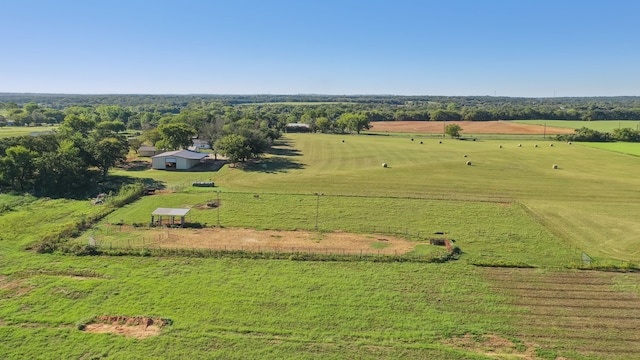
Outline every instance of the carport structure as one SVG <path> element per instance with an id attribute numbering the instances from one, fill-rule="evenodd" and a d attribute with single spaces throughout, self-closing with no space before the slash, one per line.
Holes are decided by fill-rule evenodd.
<path id="1" fill-rule="evenodd" d="M 180 219 L 179 223 L 182 228 L 185 224 L 185 218 L 188 213 L 191 209 L 177 208 L 158 208 L 152 212 L 151 221 L 151 225 L 163 225 L 163 221 L 166 219 L 168 225 L 172 226 L 177 224 L 176 221 L 176 217 L 179 217 Z"/>

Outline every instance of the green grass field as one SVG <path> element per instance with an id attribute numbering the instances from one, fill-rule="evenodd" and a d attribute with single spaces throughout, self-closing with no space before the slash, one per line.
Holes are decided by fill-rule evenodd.
<path id="1" fill-rule="evenodd" d="M 83 257 L 61 254 L 38 255 L 24 249 L 31 244 L 103 209 L 87 200 L 39 199 L 0 195 L 0 227 L 0 359 L 108 358 L 119 359 L 159 358 L 444 359 L 489 359 L 492 352 L 504 358 L 637 359 L 640 355 L 638 274 L 566 270 L 585 251 L 598 262 L 639 261 L 637 215 L 640 211 L 640 180 L 631 169 L 637 168 L 637 157 L 575 144 L 523 140 L 485 141 L 428 140 L 421 144 L 399 137 L 292 134 L 276 145 L 273 154 L 244 170 L 226 166 L 214 173 L 115 170 L 114 175 L 157 180 L 177 192 L 145 197 L 108 215 L 93 232 L 97 234 L 113 222 L 148 222 L 151 210 L 160 206 L 195 206 L 220 197 L 221 225 L 273 229 L 314 228 L 316 211 L 320 230 L 409 232 L 411 238 L 436 231 L 447 231 L 464 252 L 460 260 L 444 264 L 352 262 L 322 262 L 174 257 Z M 79 331 L 78 325 L 97 315 L 158 316 L 174 321 L 158 336 L 141 339 Z M 526 262 L 537 269 L 497 269 L 472 266 L 471 262 L 501 262 Z M 191 220 L 215 224 L 218 210 L 192 209 Z M 190 181 L 215 180 L 217 188 L 192 188 Z M 75 240 L 84 243 L 92 230 Z"/>
<path id="2" fill-rule="evenodd" d="M 50 131 L 54 131 L 58 128 L 54 126 L 35 126 L 31 127 L 11 126 L 7 126 L 3 127 L 0 127 L 0 138 L 9 137 L 28 135 L 32 133 L 45 132 Z"/>
<path id="3" fill-rule="evenodd" d="M 579 145 L 587 146 L 599 149 L 621 153 L 626 154 L 637 156 L 640 156 L 640 143 L 634 143 L 616 142 L 614 143 L 582 143 Z"/>
<path id="4" fill-rule="evenodd" d="M 624 120 L 596 121 L 550 120 L 519 120 L 514 122 L 537 125 L 545 125 L 551 127 L 571 128 L 576 129 L 584 127 L 603 132 L 611 132 L 615 129 L 622 128 L 631 128 L 635 130 L 640 126 L 640 121 L 635 120 Z"/>

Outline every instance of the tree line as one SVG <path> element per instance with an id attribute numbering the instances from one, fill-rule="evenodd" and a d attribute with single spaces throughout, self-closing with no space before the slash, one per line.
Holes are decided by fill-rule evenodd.
<path id="1" fill-rule="evenodd" d="M 277 117 L 279 123 L 308 122 L 313 119 L 324 117 L 333 122 L 343 113 L 357 113 L 365 115 L 368 121 L 398 121 L 411 120 L 418 121 L 467 120 L 471 121 L 540 119 L 547 120 L 640 120 L 640 97 L 526 98 L 478 96 L 456 97 L 430 96 L 341 96 L 319 95 L 67 95 L 45 94 L 0 94 L 0 127 L 10 122 L 17 125 L 58 124 L 63 121 L 67 109 L 76 107 L 93 109 L 115 120 L 120 120 L 130 129 L 144 129 L 150 125 L 157 126 L 160 119 L 167 115 L 184 114 L 186 110 L 212 112 L 217 116 L 237 114 L 258 114 L 266 118 Z"/>

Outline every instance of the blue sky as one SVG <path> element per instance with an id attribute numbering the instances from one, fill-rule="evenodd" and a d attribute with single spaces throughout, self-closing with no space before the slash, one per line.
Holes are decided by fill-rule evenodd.
<path id="1" fill-rule="evenodd" d="M 30 92 L 98 94 L 112 93 L 179 94 L 385 94 L 408 95 L 487 95 L 532 97 L 640 95 L 639 1 L 542 0 L 342 1 L 237 0 L 127 1 L 6 0 L 0 8 L 0 92 Z"/>

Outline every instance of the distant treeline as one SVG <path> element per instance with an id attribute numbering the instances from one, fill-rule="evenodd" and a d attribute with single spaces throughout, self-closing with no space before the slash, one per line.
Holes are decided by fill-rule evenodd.
<path id="1" fill-rule="evenodd" d="M 42 123 L 60 123 L 65 115 L 62 111 L 71 107 L 100 108 L 110 107 L 112 112 L 117 106 L 122 113 L 119 119 L 132 129 L 140 129 L 147 112 L 157 118 L 167 114 L 177 114 L 190 109 L 206 109 L 223 113 L 258 114 L 271 121 L 309 123 L 312 119 L 325 118 L 333 121 L 345 113 L 363 113 L 369 121 L 440 120 L 470 120 L 474 121 L 543 119 L 548 120 L 640 120 L 640 97 L 582 97 L 550 98 L 523 98 L 480 96 L 380 96 L 368 95 L 354 96 L 322 95 L 84 95 L 0 93 L 0 110 L 4 110 L 0 121 L 10 121 L 17 124 Z M 28 105 L 37 107 L 37 113 L 29 112 L 30 119 L 22 109 Z"/>

